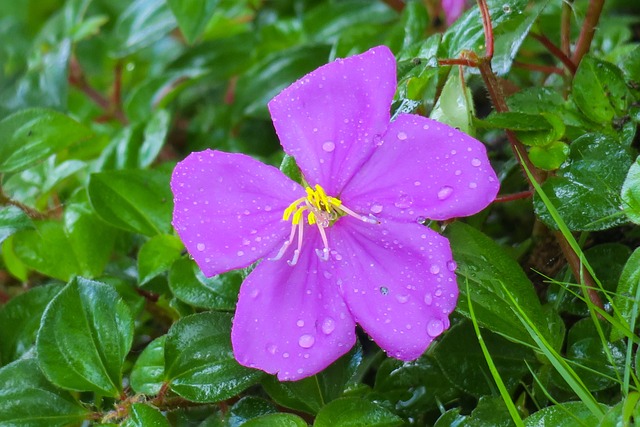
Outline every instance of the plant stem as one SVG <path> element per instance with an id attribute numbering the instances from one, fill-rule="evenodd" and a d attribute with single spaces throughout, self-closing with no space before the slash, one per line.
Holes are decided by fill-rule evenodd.
<path id="1" fill-rule="evenodd" d="M 30 218 L 35 219 L 44 219 L 48 216 L 18 201 L 14 200 L 7 196 L 0 190 L 0 206 L 4 206 L 8 205 L 17 207 L 27 214 Z"/>
<path id="2" fill-rule="evenodd" d="M 562 62 L 572 75 L 574 75 L 577 69 L 576 63 L 570 58 L 559 48 L 549 40 L 546 36 L 533 33 L 530 35 L 537 40 L 550 51 L 549 52 Z"/>
<path id="3" fill-rule="evenodd" d="M 576 46 L 576 48 L 571 59 L 574 64 L 579 64 L 585 54 L 589 51 L 593 38 L 604 4 L 604 0 L 590 0 L 586 14 Z"/>
<path id="4" fill-rule="evenodd" d="M 565 0 L 562 5 L 561 24 L 561 49 L 564 55 L 568 57 L 570 56 L 570 42 L 571 22 L 571 1 Z"/>
<path id="5" fill-rule="evenodd" d="M 494 202 L 499 203 L 512 201 L 517 200 L 526 199 L 532 197 L 533 193 L 531 190 L 526 190 L 528 191 L 524 191 L 516 193 L 499 196 L 498 195 L 494 201 Z"/>

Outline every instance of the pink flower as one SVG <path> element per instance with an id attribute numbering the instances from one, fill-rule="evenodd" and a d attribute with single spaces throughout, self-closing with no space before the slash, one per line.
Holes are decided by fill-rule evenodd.
<path id="1" fill-rule="evenodd" d="M 441 4 L 445 15 L 447 26 L 449 26 L 455 22 L 462 14 L 465 10 L 467 6 L 467 0 L 442 0 Z"/>
<path id="2" fill-rule="evenodd" d="M 175 197 L 173 224 L 189 252 L 207 277 L 247 266 L 264 257 L 242 285 L 232 330 L 234 356 L 241 364 L 276 374 L 280 380 L 296 380 L 318 373 L 350 349 L 356 341 L 355 328 L 357 322 L 389 355 L 402 360 L 415 360 L 449 325 L 448 315 L 454 310 L 458 293 L 454 271 L 455 266 L 447 239 L 419 223 L 426 218 L 440 220 L 475 214 L 494 200 L 499 185 L 482 143 L 450 127 L 418 115 L 402 114 L 390 123 L 390 107 L 396 87 L 395 59 L 389 49 L 381 45 L 359 55 L 331 62 L 300 79 L 270 101 L 269 108 L 284 151 L 294 157 L 304 176 L 304 188 L 277 170 L 245 155 L 208 150 L 190 155 L 175 167 L 171 184 Z"/>

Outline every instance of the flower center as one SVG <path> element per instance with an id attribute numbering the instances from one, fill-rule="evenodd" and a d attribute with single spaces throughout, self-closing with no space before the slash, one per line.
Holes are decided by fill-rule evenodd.
<path id="1" fill-rule="evenodd" d="M 323 241 L 323 249 L 316 248 L 316 254 L 324 261 L 328 260 L 330 250 L 325 229 L 331 226 L 336 220 L 345 215 L 349 215 L 368 223 L 377 224 L 378 222 L 375 218 L 357 214 L 342 204 L 340 199 L 328 196 L 320 185 L 316 184 L 314 188 L 304 187 L 307 195 L 292 202 L 285 210 L 283 214 L 283 220 L 287 221 L 291 220 L 292 225 L 290 235 L 281 248 L 276 256 L 270 260 L 274 261 L 281 259 L 288 247 L 292 244 L 296 234 L 298 234 L 297 247 L 294 251 L 292 259 L 286 262 L 292 266 L 297 263 L 302 245 L 305 219 L 308 225 L 316 225 Z"/>

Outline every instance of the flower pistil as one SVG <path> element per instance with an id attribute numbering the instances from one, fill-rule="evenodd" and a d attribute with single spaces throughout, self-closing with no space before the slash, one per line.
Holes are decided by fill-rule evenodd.
<path id="1" fill-rule="evenodd" d="M 284 210 L 283 217 L 284 222 L 291 220 L 291 231 L 289 237 L 284 243 L 276 256 L 269 259 L 273 261 L 281 259 L 288 247 L 292 244 L 297 231 L 298 237 L 297 247 L 294 251 L 293 258 L 286 262 L 291 266 L 296 264 L 299 256 L 303 238 L 305 220 L 304 215 L 306 211 L 306 222 L 310 225 L 316 225 L 323 242 L 323 249 L 316 248 L 316 254 L 324 261 L 328 261 L 330 250 L 325 229 L 331 226 L 336 220 L 345 215 L 352 216 L 368 223 L 377 224 L 378 220 L 370 216 L 360 215 L 345 206 L 339 198 L 328 196 L 322 186 L 317 184 L 312 188 L 306 185 L 305 189 L 307 196 L 295 200 Z"/>

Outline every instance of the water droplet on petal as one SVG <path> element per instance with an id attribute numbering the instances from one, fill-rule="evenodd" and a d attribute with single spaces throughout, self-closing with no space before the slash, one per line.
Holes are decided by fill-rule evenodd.
<path id="1" fill-rule="evenodd" d="M 305 371 L 301 368 L 299 368 L 297 371 L 298 374 L 301 374 Z"/>
<path id="2" fill-rule="evenodd" d="M 299 327 L 303 327 L 305 323 L 302 319 L 301 319 L 297 321 L 296 324 Z"/>
<path id="3" fill-rule="evenodd" d="M 431 293 L 427 292 L 424 297 L 424 301 L 427 306 L 431 305 L 433 300 Z"/>
<path id="4" fill-rule="evenodd" d="M 453 192 L 453 188 L 449 186 L 444 186 L 442 187 L 441 187 L 437 194 L 438 199 L 441 200 L 445 200 L 449 197 L 450 197 Z"/>
<path id="5" fill-rule="evenodd" d="M 303 334 L 299 339 L 299 343 L 300 347 L 305 348 L 309 348 L 313 346 L 315 342 L 315 338 L 312 335 L 308 334 Z"/>
<path id="6" fill-rule="evenodd" d="M 399 303 L 403 304 L 406 303 L 409 299 L 409 295 L 403 294 L 398 294 L 396 295 L 396 299 Z"/>
<path id="7" fill-rule="evenodd" d="M 321 327 L 323 333 L 327 335 L 331 334 L 335 329 L 336 325 L 336 324 L 333 318 L 328 317 L 324 319 L 324 320 Z"/>
<path id="8" fill-rule="evenodd" d="M 253 289 L 250 293 L 250 297 L 255 298 L 259 295 L 260 292 L 259 289 L 255 288 L 257 289 Z"/>
<path id="9" fill-rule="evenodd" d="M 389 291 L 387 287 L 382 286 L 381 288 L 380 286 L 380 293 L 383 295 L 387 295 Z"/>
<path id="10" fill-rule="evenodd" d="M 286 353 L 283 353 L 282 357 L 285 358 L 289 358 L 289 353 L 285 352 Z"/>
<path id="11" fill-rule="evenodd" d="M 426 123 L 423 127 L 424 130 L 428 130 L 429 129 L 429 125 L 427 124 Z"/>
<path id="12" fill-rule="evenodd" d="M 471 189 L 475 189 L 477 186 L 478 185 L 474 182 L 470 182 L 468 186 Z"/>
<path id="13" fill-rule="evenodd" d="M 397 208 L 402 209 L 403 209 L 407 208 L 411 206 L 413 202 L 412 197 L 406 194 L 401 194 L 398 199 L 394 204 Z"/>
<path id="14" fill-rule="evenodd" d="M 383 211 L 383 207 L 382 205 L 378 203 L 374 203 L 371 207 L 370 209 L 372 213 L 377 214 L 378 214 Z"/>
<path id="15" fill-rule="evenodd" d="M 243 256 L 244 254 L 244 252 L 242 251 L 238 251 L 237 254 L 237 256 Z"/>
<path id="16" fill-rule="evenodd" d="M 273 344 L 271 344 L 267 346 L 267 352 L 273 355 L 275 355 L 277 351 L 277 345 Z"/>
<path id="17" fill-rule="evenodd" d="M 196 245 L 196 249 L 199 251 L 204 251 L 206 247 L 205 244 L 201 243 L 199 243 Z"/>
<path id="18" fill-rule="evenodd" d="M 457 267 L 457 265 L 455 261 L 452 260 L 447 262 L 447 267 L 449 271 L 455 271 L 455 270 Z"/>
<path id="19" fill-rule="evenodd" d="M 334 151 L 335 147 L 335 143 L 332 142 L 332 141 L 328 141 L 324 143 L 323 142 L 322 148 L 324 151 L 329 153 Z"/>
<path id="20" fill-rule="evenodd" d="M 414 186 L 420 186 L 421 184 L 421 182 L 419 181 L 415 181 L 414 184 Z"/>
<path id="21" fill-rule="evenodd" d="M 444 325 L 442 321 L 438 319 L 433 319 L 428 323 L 427 328 L 427 332 L 430 336 L 435 337 L 439 336 L 443 331 L 444 329 Z"/>
<path id="22" fill-rule="evenodd" d="M 440 267 L 437 265 L 435 264 L 430 267 L 430 272 L 433 274 L 438 274 L 440 271 Z"/>
<path id="23" fill-rule="evenodd" d="M 481 165 L 481 160 L 477 158 L 473 158 L 471 161 L 472 166 L 477 167 Z"/>
<path id="24" fill-rule="evenodd" d="M 400 140 L 406 140 L 407 138 L 407 134 L 404 132 L 400 132 L 397 134 L 397 138 Z"/>

